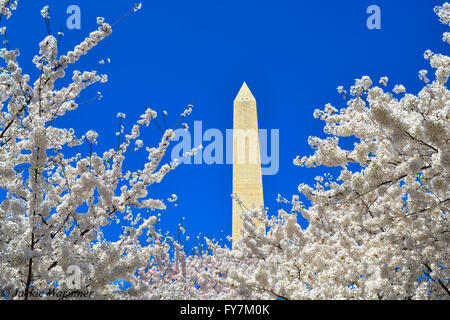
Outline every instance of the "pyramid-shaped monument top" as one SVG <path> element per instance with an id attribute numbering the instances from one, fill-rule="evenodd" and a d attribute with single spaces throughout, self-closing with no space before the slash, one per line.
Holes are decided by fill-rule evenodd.
<path id="1" fill-rule="evenodd" d="M 244 82 L 237 95 L 235 99 L 235 101 L 246 101 L 255 100 L 254 96 L 253 95 L 247 85 L 246 82 Z"/>

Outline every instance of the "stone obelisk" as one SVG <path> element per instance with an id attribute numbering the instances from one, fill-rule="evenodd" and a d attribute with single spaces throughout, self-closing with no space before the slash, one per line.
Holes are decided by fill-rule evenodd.
<path id="1" fill-rule="evenodd" d="M 234 101 L 234 111 L 233 120 L 234 124 L 233 131 L 233 194 L 237 194 L 242 202 L 242 206 L 233 200 L 232 233 L 232 238 L 233 242 L 238 239 L 241 235 L 240 229 L 242 225 L 242 220 L 238 215 L 243 209 L 255 207 L 258 208 L 263 204 L 263 194 L 261 168 L 260 151 L 258 130 L 257 111 L 256 100 L 249 89 L 246 83 L 244 82 Z M 259 220 L 254 223 L 260 224 Z"/>

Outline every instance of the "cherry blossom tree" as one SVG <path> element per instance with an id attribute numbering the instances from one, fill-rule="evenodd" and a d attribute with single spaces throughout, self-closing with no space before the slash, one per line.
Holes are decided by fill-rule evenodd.
<path id="1" fill-rule="evenodd" d="M 22 290 L 20 298 L 31 299 L 39 292 L 66 285 L 67 271 L 73 265 L 81 270 L 80 284 L 76 289 L 93 291 L 96 299 L 124 297 L 124 291 L 119 289 L 118 281 L 132 281 L 137 270 L 147 263 L 148 257 L 160 255 L 164 248 L 157 240 L 159 236 L 154 227 L 159 218 L 151 212 L 167 208 L 164 200 L 151 198 L 148 187 L 159 182 L 180 163 L 176 160 L 164 164 L 163 158 L 174 136 L 174 129 L 163 130 L 159 146 L 145 148 L 147 156 L 141 169 L 131 172 L 124 169 L 126 155 L 142 148 L 144 143 L 139 137 L 142 130 L 155 120 L 157 113 L 148 108 L 127 135 L 121 127 L 118 133 L 118 145 L 101 154 L 95 152 L 98 135 L 93 129 L 78 137 L 72 128 L 59 128 L 54 120 L 80 107 L 79 97 L 81 92 L 90 86 L 107 81 L 107 76 L 97 71 L 75 71 L 69 76 L 66 70 L 112 33 L 114 27 L 99 17 L 97 29 L 71 51 L 60 55 L 58 49 L 62 34 L 57 37 L 50 34 L 39 43 L 40 50 L 33 60 L 39 74 L 34 80 L 21 69 L 18 62 L 19 50 L 9 48 L 6 27 L 0 29 L 6 47 L 0 50 L 3 63 L 0 75 L 0 290 Z M 103 230 L 113 223 L 119 223 L 124 229 L 118 241 L 106 241 Z M 2 18 L 10 18 L 18 2 L 0 0 L 0 13 Z M 48 27 L 51 20 L 47 5 L 41 12 Z M 68 79 L 69 85 L 58 85 L 60 79 Z M 191 104 L 181 116 L 186 117 L 192 110 Z M 137 12 L 142 7 L 138 3 L 129 13 Z M 118 113 L 119 121 L 124 120 L 125 114 Z"/>
<path id="2" fill-rule="evenodd" d="M 294 165 L 309 167 L 324 166 L 341 168 L 337 180 L 328 174 L 317 178 L 314 186 L 300 184 L 298 190 L 312 203 L 307 209 L 295 194 L 290 201 L 280 196 L 277 200 L 284 205 L 275 216 L 270 217 L 262 210 L 244 210 L 242 236 L 228 253 L 222 247 L 219 254 L 233 260 L 221 271 L 228 276 L 221 281 L 233 289 L 228 296 L 234 298 L 260 299 L 450 299 L 450 225 L 449 220 L 450 188 L 450 95 L 447 86 L 450 69 L 450 57 L 427 50 L 424 55 L 434 70 L 434 80 L 427 79 L 427 70 L 419 71 L 419 77 L 425 84 L 417 95 L 407 93 L 403 85 L 395 85 L 392 93 L 383 88 L 388 85 L 388 77 L 383 77 L 377 87 L 367 75 L 357 80 L 348 92 L 342 87 L 337 88 L 348 104 L 340 110 L 328 103 L 323 110 L 316 110 L 314 116 L 325 122 L 324 131 L 329 138 L 310 137 L 308 143 L 315 150 L 313 155 L 294 159 Z M 434 9 L 443 24 L 450 25 L 450 3 Z M 346 150 L 339 146 L 340 139 L 351 137 L 356 141 L 352 149 Z M 298 223 L 298 215 L 302 215 L 310 224 L 303 230 Z M 253 225 L 254 217 L 264 222 L 267 229 Z M 450 43 L 450 34 L 445 32 L 443 40 Z"/>

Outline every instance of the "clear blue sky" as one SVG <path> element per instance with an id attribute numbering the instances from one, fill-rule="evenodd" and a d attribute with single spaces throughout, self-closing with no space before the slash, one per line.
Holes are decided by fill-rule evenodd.
<path id="1" fill-rule="evenodd" d="M 313 110 L 331 102 L 340 107 L 345 105 L 335 89 L 339 85 L 350 86 L 355 78 L 368 74 L 376 83 L 381 76 L 390 76 L 390 86 L 401 83 L 411 92 L 416 92 L 421 84 L 417 75 L 419 70 L 429 67 L 422 54 L 427 49 L 445 53 L 447 48 L 441 41 L 441 34 L 445 29 L 433 11 L 433 7 L 442 4 L 443 0 L 335 0 L 251 1 L 246 0 L 208 1 L 143 1 L 143 9 L 117 25 L 111 37 L 104 41 L 87 56 L 82 58 L 76 68 L 80 70 L 94 70 L 99 59 L 110 58 L 112 63 L 102 69 L 109 77 L 109 82 L 86 91 L 79 101 L 89 100 L 100 90 L 104 99 L 83 106 L 66 116 L 58 125 L 73 127 L 80 136 L 92 128 L 100 133 L 98 152 L 116 146 L 117 112 L 126 112 L 126 131 L 147 105 L 159 111 L 167 110 L 172 125 L 186 105 L 196 100 L 194 112 L 188 120 L 192 128 L 193 120 L 202 120 L 204 129 L 215 128 L 222 130 L 232 127 L 233 101 L 243 81 L 247 82 L 258 102 L 259 128 L 280 129 L 280 169 L 278 175 L 263 177 L 265 203 L 275 214 L 278 206 L 275 200 L 278 193 L 290 198 L 300 182 L 313 183 L 314 176 L 323 172 L 323 167 L 313 170 L 294 166 L 292 160 L 298 155 L 312 154 L 307 142 L 308 135 L 322 136 L 322 122 L 313 118 Z M 189 234 L 219 235 L 222 229 L 226 235 L 231 233 L 231 217 L 232 167 L 228 165 L 183 165 L 151 189 L 154 197 L 167 197 L 176 192 L 180 205 L 162 218 L 161 228 L 174 230 L 182 217 L 186 217 L 185 225 Z M 38 43 L 47 33 L 39 10 L 46 4 L 50 4 L 52 32 L 57 33 L 62 27 L 65 35 L 60 49 L 65 53 L 96 28 L 96 17 L 101 16 L 112 23 L 132 7 L 134 1 L 88 0 L 20 0 L 19 8 L 7 24 L 10 47 L 21 49 L 20 63 L 25 71 L 36 77 L 31 59 L 38 49 Z M 66 7 L 76 3 L 81 9 L 81 30 L 66 30 Z M 368 30 L 366 8 L 373 3 L 381 8 L 381 30 Z M 148 142 L 157 141 L 160 132 L 152 126 L 145 131 L 144 137 Z M 127 168 L 139 168 L 145 159 L 135 156 L 127 162 Z"/>

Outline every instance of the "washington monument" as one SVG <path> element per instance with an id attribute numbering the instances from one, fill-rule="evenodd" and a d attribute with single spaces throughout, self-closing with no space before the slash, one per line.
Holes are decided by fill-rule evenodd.
<path id="1" fill-rule="evenodd" d="M 233 200 L 232 231 L 232 236 L 233 244 L 241 235 L 240 229 L 242 225 L 242 219 L 238 216 L 242 209 L 255 207 L 258 208 L 264 204 L 263 199 L 263 194 L 261 168 L 260 151 L 258 128 L 256 100 L 249 89 L 246 83 L 244 82 L 234 101 L 233 128 L 233 194 L 237 194 L 242 202 L 242 206 Z"/>

